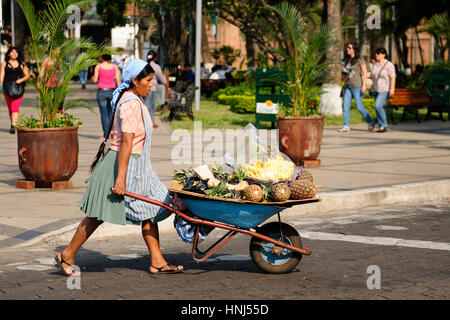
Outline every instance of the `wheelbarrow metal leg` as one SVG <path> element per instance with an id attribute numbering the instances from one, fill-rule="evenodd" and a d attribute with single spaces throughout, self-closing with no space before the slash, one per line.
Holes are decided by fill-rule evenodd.
<path id="1" fill-rule="evenodd" d="M 218 250 L 227 242 L 237 234 L 237 232 L 235 231 L 230 231 L 226 234 L 220 239 L 206 250 L 205 252 L 201 252 L 198 248 L 199 232 L 200 226 L 197 226 L 192 251 L 192 255 L 193 259 L 197 262 L 201 262 L 205 261 L 213 254 Z M 202 257 L 197 257 L 196 253 L 198 253 L 202 255 Z"/>

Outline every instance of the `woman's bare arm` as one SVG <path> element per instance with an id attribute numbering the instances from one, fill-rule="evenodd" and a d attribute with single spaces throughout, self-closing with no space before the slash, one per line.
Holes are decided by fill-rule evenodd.
<path id="1" fill-rule="evenodd" d="M 94 74 L 92 80 L 93 83 L 97 83 L 99 75 L 99 70 L 98 72 L 99 65 L 97 65 L 94 70 Z"/>
<path id="2" fill-rule="evenodd" d="M 0 71 L 0 85 L 4 86 L 3 85 L 5 73 L 5 70 L 6 62 L 4 62 L 1 64 Z"/>
<path id="3" fill-rule="evenodd" d="M 367 70 L 366 64 L 362 64 L 361 66 L 362 80 L 362 86 L 361 90 L 363 94 L 364 93 L 366 89 L 366 80 L 368 75 Z"/>
<path id="4" fill-rule="evenodd" d="M 30 74 L 29 70 L 26 64 L 24 63 L 23 67 L 22 65 L 21 67 L 23 71 L 24 75 L 25 76 L 21 78 L 16 81 L 16 83 L 20 84 L 20 83 L 28 81 L 30 78 L 31 77 Z"/>
<path id="5" fill-rule="evenodd" d="M 122 132 L 122 137 L 119 154 L 118 159 L 118 174 L 115 183 L 113 192 L 119 195 L 123 195 L 126 190 L 126 180 L 127 174 L 128 164 L 132 149 L 132 142 L 134 137 L 134 133 L 128 133 Z"/>

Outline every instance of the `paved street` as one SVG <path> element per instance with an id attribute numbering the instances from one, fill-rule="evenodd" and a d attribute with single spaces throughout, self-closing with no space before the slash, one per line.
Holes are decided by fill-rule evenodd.
<path id="1" fill-rule="evenodd" d="M 420 206 L 400 206 L 369 208 L 347 212 L 337 212 L 333 214 L 290 219 L 286 221 L 297 229 L 303 237 L 303 243 L 313 251 L 311 256 L 304 256 L 294 272 L 282 275 L 271 275 L 260 272 L 250 259 L 248 249 L 250 238 L 245 235 L 238 235 L 217 252 L 210 260 L 198 264 L 193 261 L 190 254 L 191 245 L 183 243 L 174 230 L 162 233 L 162 247 L 168 261 L 183 264 L 186 270 L 183 274 L 154 276 L 148 273 L 149 258 L 138 228 L 135 234 L 125 236 L 88 241 L 80 251 L 77 260 L 82 272 L 78 290 L 76 281 L 69 282 L 75 289 L 68 289 L 67 278 L 59 274 L 53 263 L 55 250 L 61 250 L 67 243 L 57 239 L 27 248 L 11 248 L 0 250 L 0 299 L 163 299 L 240 299 L 247 300 L 282 299 L 297 300 L 320 299 L 367 299 L 371 300 L 398 299 L 450 299 L 450 233 L 450 203 L 425 203 Z M 223 230 L 214 230 L 202 245 L 202 249 L 223 234 Z M 380 289 L 367 289 L 376 287 L 378 281 Z"/>
<path id="2" fill-rule="evenodd" d="M 293 218 L 299 216 L 330 213 L 343 208 L 354 209 L 371 206 L 399 204 L 416 204 L 425 201 L 440 201 L 449 199 L 450 189 L 450 121 L 431 120 L 420 123 L 409 121 L 391 127 L 391 131 L 381 134 L 367 131 L 367 125 L 355 125 L 351 133 L 343 134 L 336 132 L 337 127 L 325 127 L 320 157 L 322 161 L 321 166 L 310 169 L 313 174 L 315 184 L 322 186 L 317 195 L 322 199 L 321 203 L 287 209 L 285 215 Z M 89 83 L 86 90 L 81 90 L 78 84 L 74 84 L 74 91 L 67 99 L 86 98 L 97 113 L 91 113 L 88 109 L 76 108 L 69 111 L 82 120 L 83 126 L 79 128 L 79 149 L 78 170 L 72 178 L 73 189 L 57 191 L 45 189 L 24 190 L 15 188 L 16 180 L 24 178 L 18 167 L 17 144 L 17 135 L 8 134 L 9 122 L 4 100 L 0 100 L 0 201 L 3 205 L 0 209 L 0 249 L 36 241 L 53 233 L 72 232 L 83 215 L 77 206 L 86 188 L 85 180 L 89 177 L 89 167 L 99 146 L 98 139 L 101 133 L 100 118 L 97 105 L 95 84 Z M 154 131 L 152 139 L 152 165 L 165 186 L 170 186 L 174 169 L 187 168 L 192 164 L 174 164 L 173 149 L 179 142 L 172 139 L 173 135 L 169 125 L 158 118 L 159 127 Z M 21 107 L 21 113 L 32 114 L 37 112 L 35 107 L 36 93 L 33 89 L 27 89 Z M 126 228 L 109 225 L 100 235 L 126 233 Z M 161 229 L 173 230 L 169 223 L 160 225 Z M 206 145 L 210 142 L 203 141 Z"/>

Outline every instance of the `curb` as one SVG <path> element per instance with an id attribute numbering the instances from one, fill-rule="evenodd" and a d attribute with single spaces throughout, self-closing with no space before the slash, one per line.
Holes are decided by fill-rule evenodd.
<path id="1" fill-rule="evenodd" d="M 328 214 L 337 211 L 361 209 L 367 207 L 372 207 L 392 205 L 406 205 L 421 204 L 425 202 L 433 202 L 437 201 L 450 200 L 450 179 L 444 179 L 442 180 L 430 181 L 418 183 L 412 183 L 383 187 L 371 188 L 348 191 L 324 193 L 317 193 L 321 201 L 307 206 L 297 207 L 288 209 L 283 212 L 283 216 L 292 218 L 309 215 Z"/>
<path id="2" fill-rule="evenodd" d="M 307 205 L 294 207 L 283 211 L 283 218 L 300 218 L 306 216 L 326 214 L 332 213 L 336 211 L 362 209 L 362 208 L 392 205 L 406 205 L 421 204 L 425 202 L 446 201 L 450 200 L 450 179 L 445 179 L 433 181 L 395 185 L 388 187 L 381 187 L 339 192 L 319 193 L 320 202 L 312 203 Z M 79 223 L 76 223 L 60 229 L 47 233 L 23 243 L 13 246 L 13 248 L 20 248 L 27 247 L 42 241 L 46 242 L 51 241 L 70 241 Z M 140 228 L 136 226 L 121 226 L 112 224 L 104 223 L 99 228 L 89 239 L 102 239 L 111 237 L 124 236 L 133 234 L 140 235 Z M 158 224 L 160 233 L 167 232 L 175 232 L 172 218 L 169 218 Z"/>

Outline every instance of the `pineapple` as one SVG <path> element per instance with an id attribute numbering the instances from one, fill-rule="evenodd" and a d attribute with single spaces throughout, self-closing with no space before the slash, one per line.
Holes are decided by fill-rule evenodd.
<path id="1" fill-rule="evenodd" d="M 257 185 L 253 184 L 255 185 L 250 185 L 243 190 L 242 193 L 243 199 L 250 201 L 258 202 L 262 200 L 263 196 L 263 191 L 261 187 Z"/>
<path id="2" fill-rule="evenodd" d="M 302 170 L 301 174 L 298 178 L 297 176 L 297 180 L 307 180 L 311 182 L 312 184 L 313 182 L 313 177 L 311 172 L 306 170 Z"/>
<path id="3" fill-rule="evenodd" d="M 266 184 L 264 184 L 262 185 L 263 193 L 262 202 L 269 202 L 272 188 L 272 184 L 270 183 Z"/>
<path id="4" fill-rule="evenodd" d="M 291 193 L 290 198 L 294 200 L 308 199 L 316 197 L 315 196 L 315 188 L 313 184 L 310 181 L 306 180 L 296 180 L 290 185 L 290 189 Z"/>
<path id="5" fill-rule="evenodd" d="M 278 183 L 280 184 L 276 184 L 272 187 L 271 194 L 272 200 L 276 202 L 282 202 L 288 200 L 291 194 L 291 191 L 287 184 L 283 183 Z"/>

